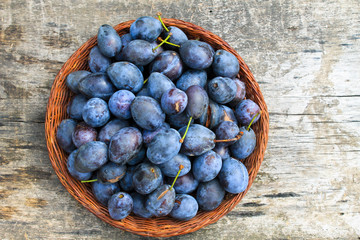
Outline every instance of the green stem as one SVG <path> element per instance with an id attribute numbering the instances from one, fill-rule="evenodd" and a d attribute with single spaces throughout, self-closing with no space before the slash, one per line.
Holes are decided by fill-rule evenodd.
<path id="1" fill-rule="evenodd" d="M 148 78 L 144 80 L 143 84 L 145 84 L 148 80 Z"/>
<path id="2" fill-rule="evenodd" d="M 164 42 L 167 44 L 173 46 L 179 47 L 181 46 L 167 41 Z"/>
<path id="3" fill-rule="evenodd" d="M 190 117 L 186 130 L 183 136 L 180 140 L 180 143 L 183 143 L 184 140 L 190 126 L 192 119 L 192 117 Z"/>
<path id="4" fill-rule="evenodd" d="M 155 52 L 155 50 L 165 43 L 170 37 L 172 35 L 170 32 L 167 37 L 164 39 L 166 40 L 164 40 L 158 45 L 154 48 L 153 47 L 152 51 Z"/>
<path id="5" fill-rule="evenodd" d="M 97 180 L 98 179 L 94 179 L 90 180 L 86 180 L 80 182 L 82 183 L 87 183 L 96 182 Z"/>
<path id="6" fill-rule="evenodd" d="M 161 15 L 162 15 L 161 12 L 158 12 L 157 15 L 159 20 L 166 31 L 169 32 L 169 29 L 167 28 L 162 20 Z"/>
<path id="7" fill-rule="evenodd" d="M 215 143 L 228 142 L 236 141 L 240 139 L 243 134 L 241 131 L 238 135 L 231 139 L 219 139 L 221 140 L 215 139 L 214 141 Z"/>
<path id="8" fill-rule="evenodd" d="M 250 123 L 248 127 L 247 126 L 247 130 L 248 132 L 250 128 L 255 119 L 261 112 L 260 110 L 253 118 Z"/>
<path id="9" fill-rule="evenodd" d="M 165 197 L 165 194 L 169 191 L 171 191 L 181 171 L 184 167 L 185 166 L 181 165 L 179 166 L 179 170 L 170 188 L 165 190 L 165 191 L 161 193 L 157 199 L 158 200 L 160 200 L 164 195 Z"/>
<path id="10" fill-rule="evenodd" d="M 181 165 L 179 166 L 179 170 L 169 190 L 170 192 L 173 187 L 181 171 L 184 167 L 185 166 Z"/>

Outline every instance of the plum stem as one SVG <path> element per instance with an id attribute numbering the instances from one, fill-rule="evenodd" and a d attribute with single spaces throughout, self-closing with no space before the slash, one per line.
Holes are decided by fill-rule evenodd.
<path id="1" fill-rule="evenodd" d="M 98 179 L 93 179 L 91 180 L 84 180 L 80 182 L 82 183 L 89 183 L 98 181 Z"/>
<path id="2" fill-rule="evenodd" d="M 162 194 L 161 193 L 157 199 L 158 200 L 160 200 L 169 190 L 170 189 L 166 189 Z"/>
<path id="3" fill-rule="evenodd" d="M 237 136 L 234 137 L 236 138 L 228 139 L 215 139 L 214 142 L 216 143 L 223 142 L 227 142 L 236 141 L 240 139 L 242 137 L 243 133 L 244 132 L 240 132 Z"/>
<path id="4" fill-rule="evenodd" d="M 170 37 L 172 34 L 173 33 L 169 33 L 167 37 L 159 44 L 154 48 L 153 47 L 152 51 L 155 52 L 155 50 L 165 43 Z"/>
<path id="5" fill-rule="evenodd" d="M 259 111 L 252 119 L 248 127 L 247 126 L 247 130 L 248 132 L 250 128 L 256 117 L 260 114 L 261 114 L 261 111 Z"/>
<path id="6" fill-rule="evenodd" d="M 170 188 L 165 190 L 165 191 L 161 193 L 157 199 L 158 200 L 159 200 L 169 191 L 171 191 L 181 171 L 184 167 L 185 166 L 181 165 L 179 166 L 179 170 Z"/>
<path id="7" fill-rule="evenodd" d="M 155 173 L 154 174 L 154 177 L 157 178 L 157 176 L 156 172 L 154 168 L 151 168 L 151 172 Z"/>
<path id="8" fill-rule="evenodd" d="M 161 16 L 162 14 L 163 13 L 159 12 L 157 14 L 159 20 L 166 31 L 169 32 L 169 29 L 167 28 L 162 20 Z"/>
<path id="9" fill-rule="evenodd" d="M 180 47 L 180 45 L 166 41 L 164 41 L 161 37 L 158 37 L 157 40 L 162 42 L 163 40 L 164 42 L 165 43 L 169 45 L 175 46 L 176 47 Z"/>
<path id="10" fill-rule="evenodd" d="M 146 78 L 143 83 L 144 85 L 148 80 L 148 78 Z"/>
<path id="11" fill-rule="evenodd" d="M 192 117 L 190 117 L 187 127 L 183 136 L 179 141 L 181 142 L 179 143 L 183 143 L 184 140 L 190 126 L 192 119 Z"/>
<path id="12" fill-rule="evenodd" d="M 184 167 L 185 166 L 181 165 L 179 166 L 179 170 L 171 186 L 169 190 L 171 190 L 173 187 L 181 171 Z"/>
<path id="13" fill-rule="evenodd" d="M 166 41 L 165 42 L 166 44 L 178 47 L 180 47 L 180 45 L 176 44 Z"/>

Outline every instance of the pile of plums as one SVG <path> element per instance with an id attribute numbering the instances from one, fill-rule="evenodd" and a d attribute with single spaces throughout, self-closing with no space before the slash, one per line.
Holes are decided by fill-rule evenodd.
<path id="1" fill-rule="evenodd" d="M 260 110 L 258 105 L 250 99 L 245 99 L 246 92 L 245 84 L 236 77 L 240 69 L 237 58 L 229 52 L 221 49 L 215 51 L 208 43 L 197 40 L 190 40 L 182 30 L 174 26 L 165 26 L 159 14 L 158 19 L 146 16 L 138 18 L 131 26 L 128 34 L 121 36 L 109 25 L 103 25 L 98 29 L 97 44 L 89 53 L 88 65 L 91 71 L 76 71 L 67 75 L 66 84 L 75 95 L 68 106 L 67 111 L 70 118 L 63 120 L 57 129 L 57 141 L 60 147 L 69 154 L 67 165 L 69 173 L 78 180 L 84 182 L 91 182 L 93 194 L 100 203 L 108 207 L 109 215 L 116 220 L 124 219 L 131 213 L 146 218 L 164 216 L 168 215 L 178 220 L 188 220 L 194 217 L 199 210 L 210 211 L 216 209 L 222 202 L 226 192 L 234 194 L 242 192 L 247 188 L 249 177 L 247 169 L 240 160 L 247 158 L 253 151 L 256 145 L 256 136 L 250 126 L 260 118 Z"/>

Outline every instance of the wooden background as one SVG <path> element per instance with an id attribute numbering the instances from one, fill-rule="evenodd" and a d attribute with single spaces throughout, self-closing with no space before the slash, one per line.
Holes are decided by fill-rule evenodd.
<path id="1" fill-rule="evenodd" d="M 172 239 L 312 239 L 360 239 L 360 9 L 360 0 L 263 0 L 234 1 L 230 0 L 171 0 L 152 1 L 140 0 L 126 1 L 66 0 L 62 1 L 26 0 L 0 0 L 0 230 L 0 239 L 149 239 L 115 229 L 99 220 L 74 200 L 59 182 L 49 162 L 44 135 L 44 122 L 45 110 L 53 79 L 67 58 L 90 37 L 96 34 L 99 26 L 106 23 L 113 25 L 145 15 L 155 16 L 157 11 L 162 11 L 164 17 L 176 18 L 195 23 L 219 35 L 238 51 L 252 70 L 261 87 L 270 112 L 270 131 L 268 149 L 257 179 L 243 201 L 229 214 L 216 223 L 192 234 Z"/>

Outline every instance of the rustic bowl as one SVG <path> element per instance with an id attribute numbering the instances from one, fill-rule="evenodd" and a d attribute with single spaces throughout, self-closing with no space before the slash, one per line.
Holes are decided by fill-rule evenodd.
<path id="1" fill-rule="evenodd" d="M 243 193 L 237 194 L 227 194 L 224 200 L 219 207 L 212 211 L 199 211 L 197 215 L 192 219 L 188 221 L 180 221 L 167 217 L 162 217 L 147 219 L 136 216 L 132 214 L 122 221 L 117 221 L 110 218 L 107 208 L 99 203 L 94 197 L 91 191 L 90 184 L 82 184 L 71 176 L 67 170 L 66 163 L 68 155 L 59 147 L 56 138 L 56 131 L 58 126 L 62 120 L 68 118 L 66 108 L 71 98 L 72 94 L 65 84 L 67 75 L 73 71 L 82 70 L 89 70 L 87 59 L 90 51 L 97 43 L 97 36 L 92 37 L 84 44 L 68 59 L 59 72 L 56 77 L 52 87 L 47 107 L 45 127 L 47 146 L 51 163 L 60 181 L 72 196 L 86 208 L 99 218 L 117 228 L 137 234 L 145 236 L 160 237 L 167 237 L 186 234 L 196 231 L 203 227 L 215 222 L 228 213 L 240 202 L 250 188 L 256 176 L 264 157 L 268 138 L 269 122 L 268 110 L 259 86 L 248 67 L 238 53 L 223 40 L 218 36 L 194 24 L 175 19 L 162 19 L 167 26 L 176 26 L 180 28 L 188 35 L 189 39 L 197 39 L 209 43 L 215 50 L 220 49 L 226 50 L 234 54 L 238 59 L 240 66 L 240 70 L 238 76 L 246 85 L 246 98 L 250 99 L 258 104 L 262 112 L 261 117 L 257 123 L 253 125 L 253 130 L 255 131 L 257 139 L 257 144 L 253 153 L 243 161 L 249 172 L 249 184 L 247 188 Z M 117 32 L 121 35 L 128 33 L 130 25 L 134 21 L 127 21 L 114 27 Z"/>

